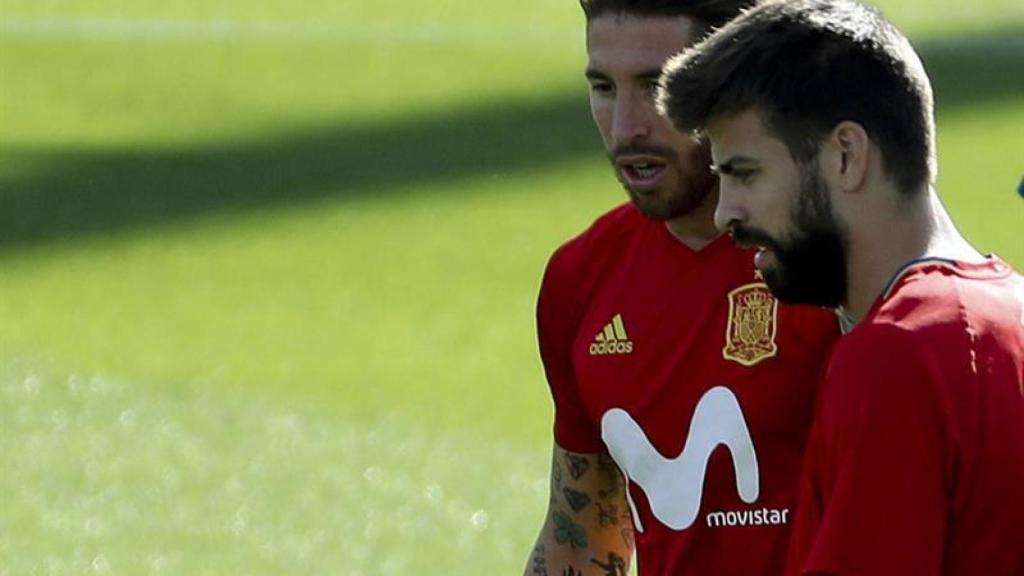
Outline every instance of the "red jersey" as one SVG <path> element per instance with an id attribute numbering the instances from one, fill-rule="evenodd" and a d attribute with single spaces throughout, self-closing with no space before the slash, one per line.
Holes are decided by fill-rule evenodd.
<path id="1" fill-rule="evenodd" d="M 996 258 L 985 264 L 967 264 L 931 259 L 912 263 L 902 271 L 864 319 L 837 344 L 829 364 L 809 444 L 788 572 L 846 575 L 1024 576 L 1024 280 Z"/>
<path id="2" fill-rule="evenodd" d="M 754 270 L 751 251 L 740 249 L 725 235 L 698 252 L 690 249 L 673 237 L 662 222 L 649 220 L 628 203 L 605 214 L 584 233 L 562 246 L 549 261 L 538 303 L 538 329 L 541 354 L 555 404 L 555 441 L 561 448 L 582 454 L 608 450 L 629 481 L 628 496 L 635 527 L 639 573 L 741 575 L 780 574 L 784 567 L 786 543 L 796 499 L 802 451 L 810 425 L 814 393 L 828 347 L 838 335 L 837 317 L 824 310 L 778 304 Z"/>

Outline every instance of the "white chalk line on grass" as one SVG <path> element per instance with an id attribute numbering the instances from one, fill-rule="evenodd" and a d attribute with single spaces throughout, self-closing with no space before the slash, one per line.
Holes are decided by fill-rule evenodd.
<path id="1" fill-rule="evenodd" d="M 228 19 L 193 20 L 102 17 L 7 17 L 0 19 L 0 38 L 22 38 L 139 41 L 180 41 L 203 40 L 231 41 L 266 40 L 289 42 L 325 41 L 400 44 L 451 44 L 496 45 L 507 44 L 511 47 L 542 44 L 566 45 L 579 43 L 579 35 L 541 26 L 515 26 L 488 24 L 464 25 L 440 23 L 426 23 L 414 25 L 355 23 L 318 23 L 295 21 L 252 21 Z"/>
<path id="2" fill-rule="evenodd" d="M 204 40 L 230 41 L 265 40 L 285 42 L 327 41 L 389 44 L 452 45 L 507 45 L 513 48 L 524 45 L 577 45 L 581 41 L 579 34 L 551 27 L 522 25 L 425 23 L 415 24 L 349 23 L 321 23 L 293 21 L 242 20 L 226 18 L 198 20 L 155 18 L 131 18 L 96 16 L 49 16 L 45 17 L 0 17 L 0 38 L 21 38 L 138 41 L 181 41 Z M 997 32 L 995 36 L 968 36 L 956 38 L 926 38 L 914 43 L 923 51 L 952 50 L 964 55 L 1024 57 L 1024 36 Z"/>

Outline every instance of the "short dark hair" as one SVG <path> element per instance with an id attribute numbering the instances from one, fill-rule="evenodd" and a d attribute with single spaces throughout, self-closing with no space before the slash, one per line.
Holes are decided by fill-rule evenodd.
<path id="1" fill-rule="evenodd" d="M 686 131 L 704 129 L 711 120 L 755 108 L 769 129 L 779 136 L 797 162 L 805 163 L 815 157 L 823 139 L 839 122 L 852 121 L 861 125 L 880 149 L 885 173 L 906 195 L 935 179 L 933 91 L 923 66 L 905 37 L 876 10 L 850 0 L 770 0 L 750 9 L 699 44 L 670 60 L 665 67 L 658 95 L 659 109 L 677 128 Z"/>
<path id="2" fill-rule="evenodd" d="M 666 17 L 687 16 L 694 20 L 703 34 L 726 23 L 741 12 L 741 10 L 754 4 L 757 0 L 579 0 L 588 21 L 609 14 L 649 17 Z"/>

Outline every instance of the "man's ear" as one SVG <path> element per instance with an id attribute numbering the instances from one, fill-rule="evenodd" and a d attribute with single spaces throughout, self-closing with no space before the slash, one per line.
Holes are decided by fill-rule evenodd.
<path id="1" fill-rule="evenodd" d="M 830 134 L 828 142 L 833 153 L 833 173 L 840 190 L 844 192 L 856 192 L 862 189 L 866 181 L 870 162 L 871 148 L 871 142 L 865 130 L 860 124 L 850 121 L 843 121 L 835 126 Z"/>

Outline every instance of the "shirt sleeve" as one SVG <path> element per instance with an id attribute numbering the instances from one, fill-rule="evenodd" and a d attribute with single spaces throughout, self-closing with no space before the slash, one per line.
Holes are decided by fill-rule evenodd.
<path id="1" fill-rule="evenodd" d="M 952 477 L 953 454 L 941 371 L 910 334 L 893 328 L 865 327 L 873 330 L 852 334 L 838 346 L 828 370 L 810 441 L 794 535 L 794 547 L 799 549 L 789 558 L 803 568 L 796 573 L 843 575 L 940 575 Z"/>
<path id="2" fill-rule="evenodd" d="M 572 363 L 572 345 L 575 338 L 582 306 L 580 293 L 583 280 L 577 261 L 567 247 L 563 246 L 549 261 L 539 294 L 537 309 L 537 326 L 539 351 L 555 407 L 554 438 L 558 446 L 569 451 L 584 453 L 598 452 L 604 448 L 599 431 L 594 421 L 589 417 L 578 388 Z"/>

